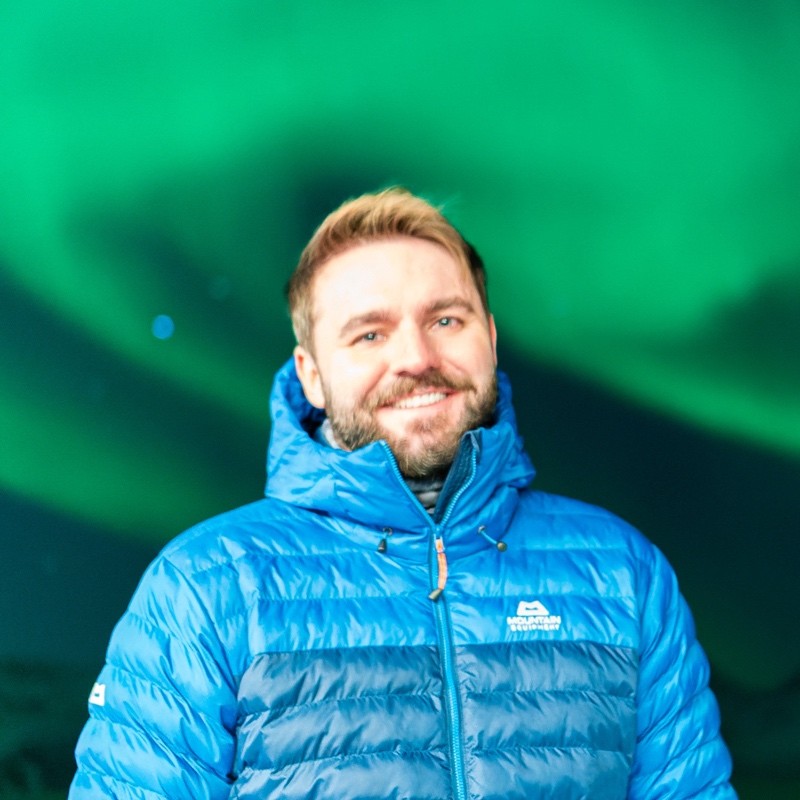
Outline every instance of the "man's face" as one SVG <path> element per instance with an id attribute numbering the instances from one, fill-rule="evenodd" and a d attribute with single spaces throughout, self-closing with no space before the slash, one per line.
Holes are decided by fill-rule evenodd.
<path id="1" fill-rule="evenodd" d="M 358 245 L 331 259 L 320 269 L 313 286 L 313 354 L 301 347 L 295 349 L 295 364 L 307 398 L 313 405 L 326 410 L 339 444 L 351 451 L 379 439 L 385 439 L 396 457 L 402 473 L 408 477 L 424 477 L 450 466 L 464 432 L 489 422 L 496 403 L 496 334 L 493 319 L 486 314 L 468 269 L 436 243 L 409 237 L 398 238 Z"/>

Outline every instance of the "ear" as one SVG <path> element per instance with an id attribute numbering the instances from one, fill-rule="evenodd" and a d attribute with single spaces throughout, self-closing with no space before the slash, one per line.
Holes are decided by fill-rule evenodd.
<path id="1" fill-rule="evenodd" d="M 497 334 L 495 322 L 493 314 L 489 314 L 488 317 L 489 329 L 492 345 L 494 360 L 495 367 L 497 367 L 498 360 L 497 359 Z"/>
<path id="2" fill-rule="evenodd" d="M 321 409 L 325 409 L 325 401 L 320 374 L 313 356 L 303 347 L 297 344 L 293 353 L 296 372 L 303 388 L 307 400 L 314 406 Z"/>

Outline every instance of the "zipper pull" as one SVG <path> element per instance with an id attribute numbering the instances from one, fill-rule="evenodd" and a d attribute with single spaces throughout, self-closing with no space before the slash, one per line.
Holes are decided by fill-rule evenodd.
<path id="1" fill-rule="evenodd" d="M 430 600 L 437 601 L 442 594 L 444 590 L 448 574 L 448 569 L 443 540 L 440 536 L 435 538 L 435 545 L 437 557 L 437 564 L 438 580 L 437 587 L 428 595 Z"/>
<path id="2" fill-rule="evenodd" d="M 385 554 L 388 549 L 388 537 L 392 535 L 393 531 L 391 527 L 385 527 L 381 530 L 383 535 L 379 543 L 377 548 L 377 552 L 381 554 Z"/>

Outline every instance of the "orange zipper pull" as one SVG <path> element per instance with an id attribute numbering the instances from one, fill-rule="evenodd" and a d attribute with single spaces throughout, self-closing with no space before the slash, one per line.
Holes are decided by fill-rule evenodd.
<path id="1" fill-rule="evenodd" d="M 434 601 L 438 600 L 444 590 L 448 574 L 448 569 L 443 540 L 440 536 L 435 539 L 435 545 L 437 557 L 438 585 L 429 595 L 429 599 Z"/>

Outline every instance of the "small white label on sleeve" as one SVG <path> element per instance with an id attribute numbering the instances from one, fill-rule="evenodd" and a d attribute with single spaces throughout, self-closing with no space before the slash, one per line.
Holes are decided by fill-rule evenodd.
<path id="1" fill-rule="evenodd" d="M 95 683 L 89 697 L 89 703 L 100 706 L 104 706 L 105 702 L 105 694 L 106 684 Z"/>

